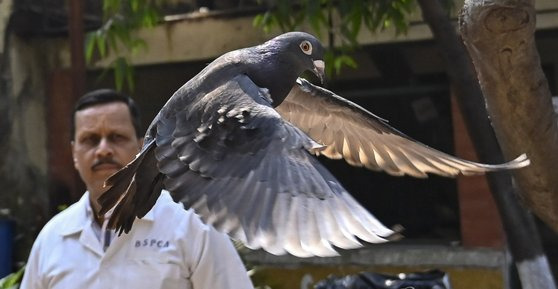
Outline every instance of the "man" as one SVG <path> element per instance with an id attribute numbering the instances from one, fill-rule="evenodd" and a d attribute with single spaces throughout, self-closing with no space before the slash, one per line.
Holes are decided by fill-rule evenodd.
<path id="1" fill-rule="evenodd" d="M 86 185 L 87 191 L 79 201 L 54 217 L 44 227 L 33 245 L 22 283 L 21 288 L 191 288 L 196 289 L 253 288 L 244 267 L 229 239 L 203 223 L 191 210 L 187 211 L 180 205 L 172 201 L 168 192 L 164 191 L 151 211 L 143 218 L 136 221 L 130 233 L 118 236 L 106 229 L 106 220 L 95 218 L 100 206 L 96 200 L 106 190 L 103 186 L 105 179 L 133 159 L 140 149 L 142 142 L 138 109 L 131 98 L 111 90 L 105 89 L 88 93 L 79 100 L 74 111 L 72 130 L 73 139 L 71 143 L 74 165 Z"/>

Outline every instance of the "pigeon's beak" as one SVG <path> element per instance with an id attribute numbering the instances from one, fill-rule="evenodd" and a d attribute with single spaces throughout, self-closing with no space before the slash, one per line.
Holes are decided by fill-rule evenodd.
<path id="1" fill-rule="evenodd" d="M 325 74 L 325 64 L 323 60 L 314 60 L 313 63 L 314 67 L 313 71 L 316 76 L 320 79 L 321 84 L 325 83 L 324 82 Z"/>

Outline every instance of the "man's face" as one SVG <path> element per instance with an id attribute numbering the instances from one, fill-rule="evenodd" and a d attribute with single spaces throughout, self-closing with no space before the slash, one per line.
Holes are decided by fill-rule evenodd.
<path id="1" fill-rule="evenodd" d="M 75 135 L 72 144 L 72 149 L 74 164 L 90 193 L 91 204 L 97 212 L 98 210 L 97 198 L 106 190 L 103 186 L 105 180 L 133 159 L 141 147 L 141 139 L 137 139 L 128 106 L 121 102 L 113 102 L 91 106 L 75 113 Z"/>

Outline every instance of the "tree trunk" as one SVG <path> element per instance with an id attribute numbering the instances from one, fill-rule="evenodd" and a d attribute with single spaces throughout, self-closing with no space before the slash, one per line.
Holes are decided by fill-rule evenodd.
<path id="1" fill-rule="evenodd" d="M 448 74 L 454 88 L 458 101 L 469 131 L 481 161 L 489 163 L 501 163 L 503 159 L 502 153 L 488 119 L 482 90 L 476 77 L 474 69 L 465 49 L 448 17 L 438 1 L 418 0 L 422 10 L 424 19 L 430 27 L 440 48 L 446 62 Z M 556 288 L 533 218 L 520 203 L 514 190 L 510 172 L 501 172 L 487 175 L 489 184 L 500 213 L 510 250 L 516 264 L 523 289 Z M 508 154 L 508 159 L 512 158 Z"/>
<path id="2" fill-rule="evenodd" d="M 521 0 L 472 1 L 466 0 L 460 19 L 460 31 L 476 68 L 480 84 L 486 100 L 486 105 L 495 131 L 505 156 L 510 158 L 526 152 L 531 161 L 531 166 L 514 172 L 515 178 L 522 192 L 522 197 L 531 210 L 556 232 L 558 232 L 558 179 L 555 174 L 558 169 L 558 130 L 551 101 L 551 96 L 546 79 L 541 68 L 534 38 L 536 16 L 533 1 Z"/>

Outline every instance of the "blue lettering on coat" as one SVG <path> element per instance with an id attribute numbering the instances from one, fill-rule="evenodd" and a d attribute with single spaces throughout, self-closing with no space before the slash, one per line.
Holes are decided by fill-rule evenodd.
<path id="1" fill-rule="evenodd" d="M 147 247 L 164 248 L 169 247 L 170 243 L 168 240 L 150 239 L 145 239 L 141 240 L 135 240 L 134 245 L 134 247 L 138 248 L 141 247 Z"/>

